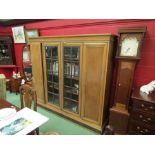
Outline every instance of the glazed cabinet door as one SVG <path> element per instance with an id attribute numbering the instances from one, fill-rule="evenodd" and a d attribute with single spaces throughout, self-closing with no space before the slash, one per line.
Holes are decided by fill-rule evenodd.
<path id="1" fill-rule="evenodd" d="M 80 65 L 82 50 L 82 45 L 78 43 L 73 43 L 75 44 L 69 43 L 64 43 L 62 47 L 62 59 L 63 77 L 63 96 L 62 100 L 63 106 L 62 105 L 63 110 L 64 110 L 70 113 L 79 115 L 78 114 L 80 113 L 80 68 L 81 70 Z"/>
<path id="2" fill-rule="evenodd" d="M 32 43 L 30 46 L 31 54 L 32 66 L 32 73 L 33 77 L 32 80 L 33 86 L 35 89 L 36 90 L 38 103 L 44 104 L 44 87 L 43 80 L 44 82 L 43 77 L 43 72 L 42 59 L 41 44 L 39 43 Z"/>
<path id="3" fill-rule="evenodd" d="M 45 88 L 45 95 L 46 103 L 47 103 L 56 107 L 56 108 L 60 108 L 60 84 L 59 82 L 60 74 L 59 70 L 60 71 L 59 67 L 60 67 L 60 48 L 60 43 L 44 43 L 42 47 L 43 49 L 43 62 L 44 70 Z"/>
<path id="4" fill-rule="evenodd" d="M 13 46 L 11 37 L 5 36 L 0 36 L 0 65 L 13 65 L 14 63 Z"/>
<path id="5" fill-rule="evenodd" d="M 108 58 L 108 54 L 107 50 L 108 44 L 106 43 L 85 43 L 84 46 L 83 54 L 82 75 L 82 119 L 83 119 L 90 122 L 91 123 L 100 124 L 101 126 L 102 118 L 103 108 L 105 89 L 104 89 L 106 82 L 105 84 L 106 78 L 106 74 L 107 70 L 106 69 Z"/>

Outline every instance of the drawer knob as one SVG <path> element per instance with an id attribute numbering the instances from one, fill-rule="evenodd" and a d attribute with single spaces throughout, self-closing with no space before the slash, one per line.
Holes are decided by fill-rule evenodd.
<path id="1" fill-rule="evenodd" d="M 145 132 L 141 130 L 140 132 L 143 133 Z"/>
<path id="2" fill-rule="evenodd" d="M 139 118 L 142 118 L 144 116 L 140 115 L 139 114 Z"/>
<path id="3" fill-rule="evenodd" d="M 141 107 L 144 107 L 144 104 L 141 104 Z"/>
<path id="4" fill-rule="evenodd" d="M 118 85 L 119 86 L 121 86 L 120 82 Z"/>
<path id="5" fill-rule="evenodd" d="M 153 106 L 150 106 L 150 109 L 153 109 Z"/>
<path id="6" fill-rule="evenodd" d="M 137 127 L 138 131 L 140 128 L 138 125 Z"/>
<path id="7" fill-rule="evenodd" d="M 146 130 L 145 128 L 145 132 L 148 132 L 147 128 Z"/>

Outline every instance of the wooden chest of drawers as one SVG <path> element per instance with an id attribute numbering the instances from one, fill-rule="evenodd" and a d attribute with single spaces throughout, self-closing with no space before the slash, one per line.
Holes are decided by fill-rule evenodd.
<path id="1" fill-rule="evenodd" d="M 144 93 L 140 92 L 140 88 L 138 88 L 134 90 L 131 97 L 131 104 L 132 108 L 131 109 L 131 113 L 128 128 L 128 134 L 135 134 L 150 135 L 155 134 L 155 91 L 148 95 Z"/>
<path id="2" fill-rule="evenodd" d="M 19 86 L 20 88 L 22 78 L 16 78 L 16 79 L 12 77 L 10 80 L 10 92 L 16 92 L 16 95 L 19 91 Z"/>

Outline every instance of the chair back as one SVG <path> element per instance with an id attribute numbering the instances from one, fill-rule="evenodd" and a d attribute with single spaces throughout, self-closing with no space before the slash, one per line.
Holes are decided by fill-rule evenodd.
<path id="1" fill-rule="evenodd" d="M 19 89 L 20 91 L 21 108 L 27 107 L 34 110 L 35 111 L 37 111 L 37 98 L 36 91 L 29 85 L 25 84 L 19 87 L 21 88 Z"/>
<path id="2" fill-rule="evenodd" d="M 35 111 L 37 111 L 37 97 L 36 92 L 31 86 L 27 84 L 22 84 L 24 85 L 20 86 L 19 90 L 20 92 L 21 108 L 27 107 Z M 30 133 L 28 134 L 33 135 L 39 135 L 39 128 L 36 129 Z"/>

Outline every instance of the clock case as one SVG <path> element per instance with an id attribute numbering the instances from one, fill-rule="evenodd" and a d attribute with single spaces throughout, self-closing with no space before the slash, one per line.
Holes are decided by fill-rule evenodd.
<path id="1" fill-rule="evenodd" d="M 120 28 L 118 31 L 119 35 L 118 42 L 118 47 L 116 55 L 117 65 L 117 78 L 115 94 L 114 101 L 114 105 L 123 105 L 124 109 L 128 109 L 129 99 L 130 101 L 130 95 L 132 87 L 133 80 L 134 74 L 135 69 L 137 61 L 141 58 L 141 49 L 143 41 L 144 36 L 146 31 L 146 27 L 127 27 L 125 28 Z M 132 36 L 136 37 L 139 42 L 136 56 L 120 56 L 121 48 L 122 41 L 127 37 L 129 37 Z"/>
<path id="2" fill-rule="evenodd" d="M 140 55 L 141 57 L 140 53 L 141 47 L 143 41 L 144 35 L 146 31 L 146 27 L 126 27 L 124 28 L 120 28 L 118 31 L 119 34 L 118 38 L 119 36 L 118 43 L 118 47 L 116 55 L 116 59 L 140 59 Z M 121 56 L 121 53 L 122 41 L 126 38 L 128 37 L 136 37 L 139 43 L 138 45 L 137 54 L 136 56 Z"/>
<path id="3" fill-rule="evenodd" d="M 113 127 L 115 130 L 115 134 L 119 134 L 123 135 L 127 133 L 128 122 L 130 114 L 129 114 L 128 110 L 128 106 L 130 98 L 130 94 L 131 94 L 133 80 L 134 74 L 135 69 L 137 61 L 140 59 L 140 55 L 141 47 L 143 41 L 145 30 L 146 32 L 146 27 L 134 27 L 130 28 L 120 28 L 118 32 L 119 32 L 118 45 L 118 49 L 116 54 L 117 66 L 117 79 L 115 91 L 114 100 L 114 105 L 111 109 L 110 107 L 109 125 Z M 139 37 L 139 44 L 137 54 L 136 56 L 120 56 L 122 39 L 124 39 L 122 36 L 126 35 L 131 36 L 136 36 L 140 34 L 141 34 L 141 37 Z"/>

